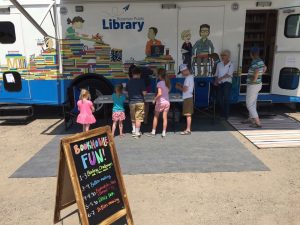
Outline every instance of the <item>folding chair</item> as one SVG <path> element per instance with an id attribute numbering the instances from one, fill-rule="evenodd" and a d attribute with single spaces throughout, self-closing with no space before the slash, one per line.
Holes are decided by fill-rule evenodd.
<path id="1" fill-rule="evenodd" d="M 74 86 L 73 87 L 68 89 L 68 101 L 67 103 L 63 105 L 63 110 L 64 118 L 65 130 L 68 130 L 76 121 L 77 116 L 79 112 L 78 108 L 77 107 L 77 102 L 79 99 L 80 93 L 80 89 Z"/>

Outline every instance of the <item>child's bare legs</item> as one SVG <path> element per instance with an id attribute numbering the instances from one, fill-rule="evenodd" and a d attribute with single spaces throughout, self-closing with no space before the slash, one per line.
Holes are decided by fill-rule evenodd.
<path id="1" fill-rule="evenodd" d="M 117 121 L 113 121 L 112 130 L 112 135 L 115 136 L 115 132 L 117 123 Z"/>
<path id="2" fill-rule="evenodd" d="M 135 122 L 136 135 L 140 135 L 140 133 L 141 121 L 137 120 Z"/>
<path id="3" fill-rule="evenodd" d="M 167 115 L 168 117 L 168 111 L 163 111 L 163 129 L 162 136 L 165 136 L 166 134 L 168 120 Z"/>
<path id="4" fill-rule="evenodd" d="M 152 134 L 155 134 L 156 132 L 157 125 L 159 116 L 160 113 L 156 111 L 155 110 L 155 114 L 153 119 Z"/>
<path id="5" fill-rule="evenodd" d="M 87 131 L 86 130 L 86 126 L 87 125 L 83 124 L 83 132 Z"/>
<path id="6" fill-rule="evenodd" d="M 89 131 L 90 124 L 86 124 L 85 127 L 85 131 Z"/>
<path id="7" fill-rule="evenodd" d="M 124 136 L 123 131 L 123 121 L 120 120 L 119 123 L 119 128 L 120 136 L 123 137 Z"/>
<path id="8" fill-rule="evenodd" d="M 187 126 L 186 131 L 189 131 L 190 133 L 191 129 L 192 118 L 190 114 L 187 114 L 186 116 Z"/>
<path id="9" fill-rule="evenodd" d="M 135 120 L 132 120 L 132 134 L 135 134 L 136 131 Z"/>

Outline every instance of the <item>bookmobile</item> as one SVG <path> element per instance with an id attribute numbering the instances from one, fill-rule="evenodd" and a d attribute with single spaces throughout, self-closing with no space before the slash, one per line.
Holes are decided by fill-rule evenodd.
<path id="1" fill-rule="evenodd" d="M 189 62 L 195 75 L 195 107 L 208 107 L 214 63 L 210 56 L 211 52 L 219 53 L 224 49 L 231 50 L 231 58 L 235 71 L 232 92 L 232 104 L 245 101 L 247 71 L 251 62 L 250 49 L 254 45 L 260 48 L 260 54 L 268 69 L 263 76 L 263 87 L 259 95 L 259 100 L 280 103 L 300 102 L 300 88 L 299 84 L 300 68 L 300 0 L 286 0 L 256 1 L 258 0 L 224 1 L 110 1 L 30 0 L 0 0 L 0 104 L 14 104 L 15 109 L 35 105 L 51 105 L 62 106 L 68 102 L 74 106 L 75 92 L 83 87 L 90 89 L 93 99 L 100 95 L 113 93 L 113 85 L 126 82 L 128 68 L 132 63 L 155 70 L 160 67 L 166 68 L 167 72 L 173 83 L 182 80 L 177 73 L 179 64 Z M 205 60 L 197 65 L 187 55 L 188 50 L 183 48 L 183 42 L 189 42 L 192 46 L 201 38 L 199 30 L 201 25 L 205 25 L 208 30 L 206 38 L 212 42 Z M 97 105 L 96 110 L 101 111 L 101 105 Z M 153 78 L 153 92 L 155 86 Z"/>

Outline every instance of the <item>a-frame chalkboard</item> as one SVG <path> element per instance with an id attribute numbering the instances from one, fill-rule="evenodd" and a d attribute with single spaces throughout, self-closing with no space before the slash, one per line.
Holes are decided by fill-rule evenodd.
<path id="1" fill-rule="evenodd" d="M 111 134 L 110 126 L 107 126 L 61 139 L 60 159 L 59 163 L 54 221 L 54 223 L 60 222 L 60 211 L 77 202 L 80 218 L 83 225 L 133 225 L 133 221 L 124 184 L 123 178 L 121 172 L 113 138 Z"/>

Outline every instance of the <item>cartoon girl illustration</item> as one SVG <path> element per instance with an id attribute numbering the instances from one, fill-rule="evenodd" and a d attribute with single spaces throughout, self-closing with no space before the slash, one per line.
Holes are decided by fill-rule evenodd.
<path id="1" fill-rule="evenodd" d="M 192 67 L 191 69 L 192 47 L 193 49 L 191 42 L 190 43 L 191 38 L 191 34 L 190 30 L 183 30 L 181 34 L 181 39 L 185 42 L 182 45 L 181 49 L 183 64 L 186 64 L 188 67 L 191 72 Z"/>
<path id="2" fill-rule="evenodd" d="M 80 38 L 77 32 L 76 33 L 76 29 L 81 29 L 84 22 L 83 18 L 79 16 L 74 17 L 72 20 L 69 18 L 67 19 L 67 23 L 69 24 L 73 24 L 71 26 L 67 28 L 66 33 L 66 38 L 69 39 L 78 39 Z"/>

